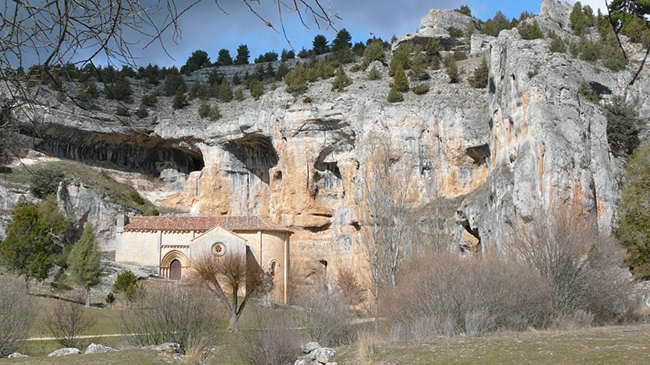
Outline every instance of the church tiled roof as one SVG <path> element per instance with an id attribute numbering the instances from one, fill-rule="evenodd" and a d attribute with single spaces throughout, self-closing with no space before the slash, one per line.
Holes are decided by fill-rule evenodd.
<path id="1" fill-rule="evenodd" d="M 170 216 L 137 216 L 129 218 L 129 222 L 124 226 L 124 230 L 129 231 L 148 231 L 152 230 L 173 231 L 207 231 L 217 226 L 221 227 L 229 231 L 265 231 L 292 232 L 288 228 L 273 222 L 268 219 L 256 216 L 232 216 L 210 217 Z"/>

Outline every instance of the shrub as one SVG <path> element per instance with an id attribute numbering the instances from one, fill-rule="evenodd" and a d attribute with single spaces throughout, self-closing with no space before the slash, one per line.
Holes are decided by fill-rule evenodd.
<path id="1" fill-rule="evenodd" d="M 492 19 L 488 19 L 484 24 L 481 31 L 485 34 L 496 37 L 503 30 L 512 28 L 512 24 L 501 11 L 498 11 Z"/>
<path id="2" fill-rule="evenodd" d="M 136 286 L 137 282 L 136 276 L 130 270 L 126 270 L 128 271 L 121 272 L 117 277 L 115 282 L 112 287 L 112 292 L 116 294 L 124 293 L 125 294 L 132 291 L 132 288 Z"/>
<path id="3" fill-rule="evenodd" d="M 115 114 L 119 116 L 128 117 L 130 116 L 130 113 L 128 109 L 121 105 L 118 105 L 116 109 L 116 110 Z"/>
<path id="4" fill-rule="evenodd" d="M 587 100 L 592 103 L 597 104 L 600 100 L 599 96 L 598 95 L 593 89 L 590 85 L 590 84 L 583 80 L 580 85 L 579 94 L 583 96 Z"/>
<path id="5" fill-rule="evenodd" d="M 445 63 L 447 70 L 447 74 L 451 83 L 458 83 L 461 81 L 458 69 L 456 62 L 456 59 L 453 57 L 449 57 L 449 56 L 445 58 Z"/>
<path id="6" fill-rule="evenodd" d="M 172 101 L 172 108 L 176 110 L 179 109 L 185 108 L 188 104 L 187 98 L 185 94 L 182 90 L 182 88 L 179 88 L 174 97 Z"/>
<path id="7" fill-rule="evenodd" d="M 303 99 L 303 103 L 312 103 L 312 101 L 311 97 L 308 96 Z"/>
<path id="8" fill-rule="evenodd" d="M 587 21 L 580 2 L 575 2 L 574 6 L 570 15 L 570 26 L 574 34 L 579 36 L 584 34 L 586 29 L 586 23 Z"/>
<path id="9" fill-rule="evenodd" d="M 300 314 L 299 318 L 300 324 L 306 328 L 311 341 L 315 341 L 324 346 L 333 347 L 347 345 L 353 342 L 356 338 L 356 333 L 351 325 L 352 320 L 354 317 L 354 312 L 350 307 L 348 299 L 343 293 L 332 294 L 322 293 L 313 293 L 310 295 L 303 295 L 300 304 L 306 310 Z"/>
<path id="10" fill-rule="evenodd" d="M 614 98 L 611 104 L 606 106 L 605 115 L 607 119 L 607 136 L 610 148 L 615 155 L 622 156 L 631 154 L 639 144 L 638 133 L 638 116 L 634 108 L 626 104 L 622 98 Z"/>
<path id="11" fill-rule="evenodd" d="M 220 85 L 219 87 L 219 91 L 218 96 L 221 101 L 225 102 L 229 102 L 233 99 L 233 95 L 232 88 L 229 82 L 225 79 L 224 79 Z"/>
<path id="12" fill-rule="evenodd" d="M 234 93 L 234 99 L 238 101 L 240 101 L 244 99 L 244 96 L 242 88 L 237 88 Z"/>
<path id="13" fill-rule="evenodd" d="M 487 62 L 485 58 L 483 58 L 480 66 L 476 68 L 472 76 L 469 81 L 470 85 L 475 88 L 486 88 L 488 83 L 489 68 L 488 67 Z"/>
<path id="14" fill-rule="evenodd" d="M 51 194 L 55 194 L 57 191 L 60 183 L 64 181 L 65 175 L 60 169 L 50 166 L 46 166 L 40 169 L 36 169 L 30 178 L 30 185 L 29 189 L 35 197 L 41 199 Z"/>
<path id="15" fill-rule="evenodd" d="M 211 121 L 215 121 L 221 118 L 220 110 L 219 109 L 217 105 L 213 105 L 210 109 L 208 116 L 208 117 Z"/>
<path id="16" fill-rule="evenodd" d="M 297 355 L 301 353 L 300 347 L 301 339 L 300 332 L 292 318 L 285 313 L 280 312 L 270 313 L 262 309 L 251 311 L 251 315 L 254 320 L 250 323 L 255 323 L 255 327 L 243 332 L 243 341 L 239 350 L 242 362 L 246 364 L 263 365 L 288 364 L 293 363 Z"/>
<path id="17" fill-rule="evenodd" d="M 422 95 L 427 93 L 430 89 L 430 85 L 425 83 L 415 86 L 412 90 L 417 95 Z"/>
<path id="18" fill-rule="evenodd" d="M 344 70 L 342 66 L 340 66 L 337 71 L 335 80 L 332 82 L 332 86 L 331 90 L 333 91 L 342 92 L 345 87 L 350 85 L 352 84 L 352 80 L 348 77 Z"/>
<path id="19" fill-rule="evenodd" d="M 377 68 L 374 65 L 370 71 L 369 71 L 367 76 L 368 80 L 379 80 L 383 77 Z"/>
<path id="20" fill-rule="evenodd" d="M 110 84 L 105 84 L 105 92 L 106 98 L 118 101 L 129 102 L 133 101 L 131 100 L 132 90 L 130 84 L 124 80 L 118 80 Z"/>
<path id="21" fill-rule="evenodd" d="M 284 81 L 287 86 L 286 91 L 294 96 L 306 93 L 307 87 L 305 74 L 305 70 L 299 63 L 294 69 L 285 76 Z"/>
<path id="22" fill-rule="evenodd" d="M 518 27 L 518 31 L 522 38 L 526 40 L 531 40 L 545 38 L 536 20 L 531 23 L 529 22 L 521 23 Z"/>
<path id="23" fill-rule="evenodd" d="M 99 91 L 95 82 L 93 81 L 87 81 L 79 86 L 77 90 L 77 98 L 83 101 L 91 101 L 99 96 Z"/>
<path id="24" fill-rule="evenodd" d="M 551 41 L 549 47 L 550 51 L 554 53 L 565 53 L 566 51 L 566 46 L 564 42 L 561 37 L 554 35 L 556 36 L 549 36 L 551 37 Z"/>
<path id="25" fill-rule="evenodd" d="M 135 115 L 140 119 L 146 118 L 149 115 L 147 109 L 143 106 L 141 105 L 137 110 L 136 108 Z"/>
<path id="26" fill-rule="evenodd" d="M 163 89 L 163 94 L 166 96 L 172 96 L 178 93 L 178 89 L 185 93 L 186 89 L 186 85 L 182 77 L 175 68 L 172 68 L 166 78 Z"/>
<path id="27" fill-rule="evenodd" d="M 250 83 L 249 87 L 250 89 L 251 96 L 256 100 L 258 100 L 264 92 L 264 88 L 262 83 L 258 80 L 257 79 L 253 79 Z"/>
<path id="28" fill-rule="evenodd" d="M 355 64 L 351 66 L 350 69 L 351 72 L 359 72 L 361 70 L 361 66 L 359 64 Z"/>
<path id="29" fill-rule="evenodd" d="M 178 343 L 183 354 L 191 345 L 197 346 L 199 339 L 206 345 L 212 344 L 216 333 L 215 329 L 223 325 L 223 311 L 215 297 L 203 289 L 166 283 L 148 286 L 141 296 L 127 305 L 121 315 L 121 324 L 134 345 L 142 346 L 158 344 L 166 342 Z"/>
<path id="30" fill-rule="evenodd" d="M 209 114 L 210 110 L 210 105 L 204 102 L 205 103 L 201 103 L 198 108 L 198 114 L 200 118 L 207 118 Z"/>
<path id="31" fill-rule="evenodd" d="M 364 60 L 361 66 L 362 69 L 366 69 L 371 62 L 376 61 L 385 62 L 385 55 L 383 42 L 379 39 L 373 39 L 368 44 L 364 52 Z"/>
<path id="32" fill-rule="evenodd" d="M 5 357 L 10 354 L 19 350 L 25 343 L 23 340 L 28 337 L 28 332 L 37 314 L 34 302 L 25 290 L 25 285 L 23 281 L 13 278 L 8 275 L 3 275 L 0 279 L 0 357 Z"/>
<path id="33" fill-rule="evenodd" d="M 448 32 L 450 37 L 455 38 L 460 38 L 464 36 L 463 30 L 452 26 L 453 27 L 449 27 L 446 29 Z"/>
<path id="34" fill-rule="evenodd" d="M 143 95 L 141 99 L 141 104 L 148 107 L 153 107 L 157 105 L 158 100 L 156 95 L 148 94 L 144 95 Z"/>
<path id="35" fill-rule="evenodd" d="M 401 92 L 396 89 L 395 87 L 391 87 L 387 98 L 388 102 L 393 103 L 400 102 L 404 101 L 404 98 Z"/>
<path id="36" fill-rule="evenodd" d="M 89 315 L 86 311 L 84 306 L 78 303 L 84 299 L 80 296 L 71 301 L 59 301 L 52 310 L 46 312 L 46 317 L 45 324 L 52 335 L 61 346 L 66 347 L 80 347 L 82 340 L 79 336 L 95 325 L 96 319 Z"/>
<path id="37" fill-rule="evenodd" d="M 580 54 L 580 58 L 583 60 L 592 62 L 600 59 L 601 48 L 601 44 L 582 37 L 578 46 Z"/>
<path id="38" fill-rule="evenodd" d="M 404 69 L 399 65 L 396 70 L 393 79 L 393 81 L 392 85 L 397 91 L 402 92 L 408 91 L 409 89 L 408 79 L 407 78 Z"/>

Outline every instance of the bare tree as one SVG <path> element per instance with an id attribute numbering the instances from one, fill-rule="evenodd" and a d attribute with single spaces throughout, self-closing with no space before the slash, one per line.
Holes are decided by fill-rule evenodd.
<path id="1" fill-rule="evenodd" d="M 130 340 L 135 344 L 141 346 L 171 342 L 180 344 L 181 352 L 198 357 L 201 357 L 205 349 L 214 343 L 216 333 L 215 328 L 220 327 L 224 321 L 223 313 L 219 309 L 219 304 L 211 293 L 204 289 L 187 285 L 168 283 L 152 283 L 144 288 L 138 297 L 126 303 L 126 307 L 121 313 L 121 323 L 124 332 L 130 333 Z"/>
<path id="2" fill-rule="evenodd" d="M 51 311 L 46 312 L 46 316 L 45 325 L 62 347 L 77 347 L 80 343 L 80 334 L 91 328 L 95 325 L 96 321 L 94 317 L 90 316 L 85 307 L 78 303 L 83 302 L 83 297 L 81 295 L 70 301 L 59 301 Z"/>
<path id="3" fill-rule="evenodd" d="M 230 252 L 225 255 L 220 257 L 209 254 L 204 254 L 198 257 L 193 264 L 195 278 L 205 285 L 224 305 L 230 316 L 228 331 L 233 332 L 238 332 L 238 322 L 249 299 L 262 284 L 264 273 L 260 270 L 256 270 L 255 265 L 247 265 L 246 256 L 243 254 Z M 240 303 L 239 296 L 240 289 L 244 289 L 244 296 Z"/>
<path id="4" fill-rule="evenodd" d="M 365 201 L 366 206 L 362 208 L 364 231 L 364 243 L 366 256 L 370 267 L 376 318 L 381 286 L 395 286 L 398 272 L 404 259 L 414 248 L 416 241 L 413 236 L 414 231 L 414 220 L 409 207 L 408 172 L 398 170 L 396 160 L 391 156 L 390 143 L 372 135 L 370 139 L 370 157 L 366 165 L 366 174 L 364 187 Z"/>
<path id="5" fill-rule="evenodd" d="M 24 344 L 25 339 L 36 315 L 35 301 L 32 300 L 25 290 L 24 284 L 18 279 L 6 274 L 0 277 L 0 357 L 4 357 L 20 349 Z"/>

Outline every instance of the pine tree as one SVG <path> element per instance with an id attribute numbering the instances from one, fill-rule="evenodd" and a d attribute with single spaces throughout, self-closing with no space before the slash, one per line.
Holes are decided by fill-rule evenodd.
<path id="1" fill-rule="evenodd" d="M 95 234 L 91 224 L 88 224 L 79 240 L 73 247 L 68 258 L 68 269 L 74 281 L 86 290 L 86 306 L 90 306 L 90 289 L 99 283 L 101 273 L 100 258 L 97 246 Z"/>
<path id="2" fill-rule="evenodd" d="M 312 41 L 313 49 L 314 53 L 317 55 L 323 54 L 329 52 L 329 48 L 327 38 L 323 35 L 320 34 L 315 36 L 313 42 Z"/>
<path id="3" fill-rule="evenodd" d="M 232 88 L 229 82 L 224 78 L 224 79 L 220 85 L 219 89 L 219 93 L 218 96 L 221 101 L 225 102 L 229 102 L 233 99 L 233 95 Z"/>
<path id="4" fill-rule="evenodd" d="M 249 86 L 251 95 L 255 100 L 258 100 L 260 96 L 264 93 L 264 89 L 262 83 L 257 79 L 252 79 Z"/>
<path id="5" fill-rule="evenodd" d="M 237 51 L 237 55 L 234 62 L 235 65 L 240 65 L 249 64 L 249 61 L 250 53 L 247 46 L 243 44 L 238 47 Z"/>
<path id="6" fill-rule="evenodd" d="M 572 31 L 573 29 L 574 34 L 579 36 L 584 34 L 586 26 L 587 21 L 580 2 L 575 2 L 574 6 L 570 15 L 570 24 Z"/>
<path id="7" fill-rule="evenodd" d="M 352 85 L 352 80 L 347 76 L 342 66 L 340 66 L 337 71 L 335 80 L 333 81 L 332 86 L 332 91 L 342 92 L 345 87 L 350 85 L 351 83 Z"/>
<path id="8" fill-rule="evenodd" d="M 445 59 L 445 63 L 447 68 L 447 74 L 450 80 L 450 83 L 459 83 L 460 81 L 460 77 L 457 66 L 456 61 L 454 57 L 447 56 Z"/>
<path id="9" fill-rule="evenodd" d="M 488 83 L 488 78 L 489 70 L 486 59 L 483 57 L 480 67 L 476 68 L 472 77 L 470 80 L 470 85 L 475 88 L 485 88 Z"/>
<path id="10" fill-rule="evenodd" d="M 650 188 L 650 147 L 646 146 L 635 151 L 628 162 L 626 168 L 626 180 L 622 192 L 622 199 L 618 209 L 615 227 L 615 234 L 627 248 L 628 252 L 627 263 L 631 268 L 633 275 L 637 278 L 650 277 L 650 208 Z"/>
<path id="11" fill-rule="evenodd" d="M 398 65 L 396 69 L 395 74 L 393 80 L 393 84 L 395 88 L 398 92 L 403 92 L 408 91 L 409 87 L 408 80 L 406 76 L 405 72 L 401 65 Z"/>
<path id="12" fill-rule="evenodd" d="M 220 49 L 218 53 L 218 58 L 216 64 L 218 66 L 223 66 L 232 65 L 233 63 L 232 57 L 227 49 Z"/>

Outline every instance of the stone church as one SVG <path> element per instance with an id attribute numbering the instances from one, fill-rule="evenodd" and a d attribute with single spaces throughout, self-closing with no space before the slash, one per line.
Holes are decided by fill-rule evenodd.
<path id="1" fill-rule="evenodd" d="M 248 267 L 254 267 L 270 274 L 274 283 L 273 296 L 275 301 L 286 303 L 288 292 L 290 237 L 292 231 L 265 218 L 254 216 L 192 217 L 183 216 L 171 217 L 132 217 L 122 216 L 118 218 L 116 234 L 116 261 L 141 265 L 158 269 L 160 276 L 172 280 L 179 280 L 187 277 L 191 269 L 193 259 L 207 253 L 217 256 L 222 256 L 229 252 L 246 255 Z"/>

